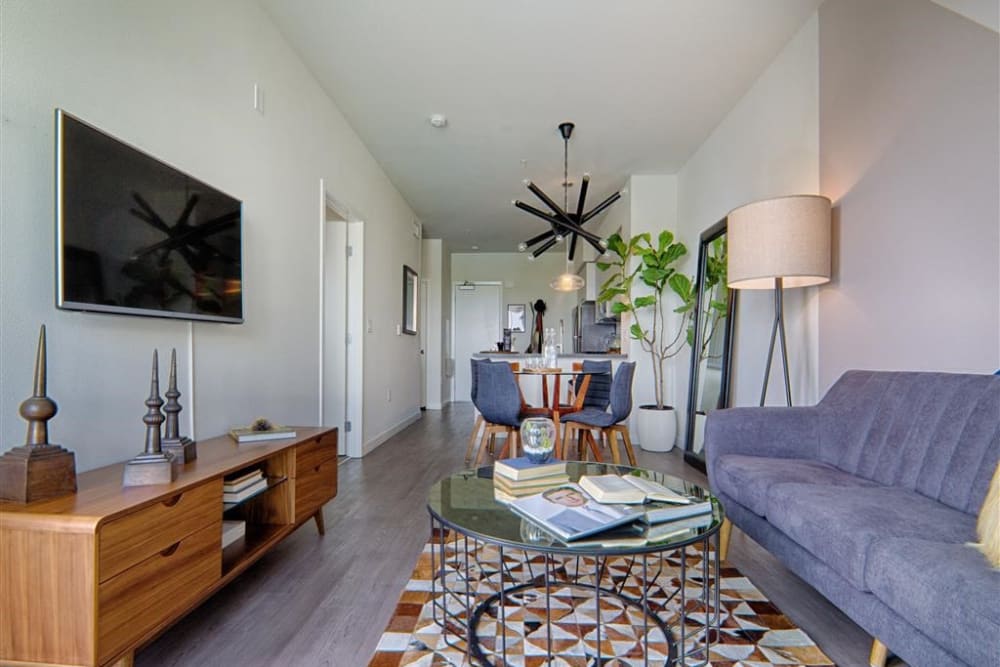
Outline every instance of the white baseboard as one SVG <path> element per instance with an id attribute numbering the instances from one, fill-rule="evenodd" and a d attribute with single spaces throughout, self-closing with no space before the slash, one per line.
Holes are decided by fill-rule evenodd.
<path id="1" fill-rule="evenodd" d="M 380 434 L 363 444 L 362 449 L 362 456 L 365 456 L 392 437 L 422 418 L 420 410 L 407 417 L 397 424 L 384 431 Z"/>

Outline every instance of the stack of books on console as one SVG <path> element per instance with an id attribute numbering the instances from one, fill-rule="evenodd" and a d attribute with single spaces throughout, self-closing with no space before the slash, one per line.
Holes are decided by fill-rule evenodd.
<path id="1" fill-rule="evenodd" d="M 516 458 L 500 460 L 495 463 L 493 474 L 495 499 L 504 502 L 510 502 L 518 498 L 533 495 L 552 487 L 568 483 L 570 479 L 564 461 L 555 461 L 539 464 L 530 462 L 525 456 Z"/>
<path id="2" fill-rule="evenodd" d="M 238 503 L 267 488 L 267 481 L 261 469 L 256 469 L 231 479 L 225 479 L 223 489 L 223 500 L 224 504 L 231 504 Z"/>

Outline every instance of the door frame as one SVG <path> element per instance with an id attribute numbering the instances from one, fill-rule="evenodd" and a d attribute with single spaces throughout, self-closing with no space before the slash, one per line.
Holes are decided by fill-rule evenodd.
<path id="1" fill-rule="evenodd" d="M 498 324 L 502 333 L 503 325 L 503 298 L 504 281 L 469 281 L 453 281 L 451 311 L 451 325 L 449 334 L 451 350 L 451 355 L 455 354 L 455 344 L 457 320 L 456 316 L 457 294 L 461 286 L 499 286 L 498 315 Z M 454 358 L 453 370 L 450 384 L 451 388 L 451 402 L 468 400 L 457 396 L 457 374 L 463 371 L 458 368 L 460 360 Z"/>
<path id="2" fill-rule="evenodd" d="M 326 179 L 319 178 L 319 245 L 318 362 L 317 394 L 318 398 L 317 422 L 321 425 L 337 426 L 338 430 L 338 452 L 351 457 L 363 456 L 364 307 L 364 221 L 359 212 L 335 197 L 328 188 Z M 347 283 L 346 306 L 347 314 L 346 341 L 345 420 L 351 424 L 351 430 L 347 431 L 346 424 L 327 424 L 324 412 L 325 321 L 327 315 L 324 311 L 326 269 L 325 264 L 326 224 L 347 224 L 347 247 L 351 250 L 347 262 Z M 329 207 L 346 222 L 327 222 L 326 212 Z"/>

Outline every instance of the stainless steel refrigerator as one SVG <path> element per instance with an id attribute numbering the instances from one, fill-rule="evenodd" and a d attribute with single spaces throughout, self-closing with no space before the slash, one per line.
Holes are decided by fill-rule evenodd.
<path id="1" fill-rule="evenodd" d="M 595 301 L 587 300 L 580 303 L 573 311 L 573 353 L 603 353 L 607 352 L 617 333 L 617 322 L 602 322 L 597 319 L 597 305 Z"/>

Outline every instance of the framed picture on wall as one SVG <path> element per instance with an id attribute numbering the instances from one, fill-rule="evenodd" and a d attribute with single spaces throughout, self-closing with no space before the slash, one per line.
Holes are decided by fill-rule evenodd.
<path id="1" fill-rule="evenodd" d="M 510 329 L 512 333 L 523 333 L 526 329 L 526 304 L 508 304 L 507 309 L 507 323 L 506 328 Z"/>
<path id="2" fill-rule="evenodd" d="M 403 265 L 403 289 L 402 293 L 403 303 L 402 325 L 401 327 L 402 333 L 413 335 L 417 335 L 417 318 L 418 282 L 417 273 L 410 266 Z"/>

